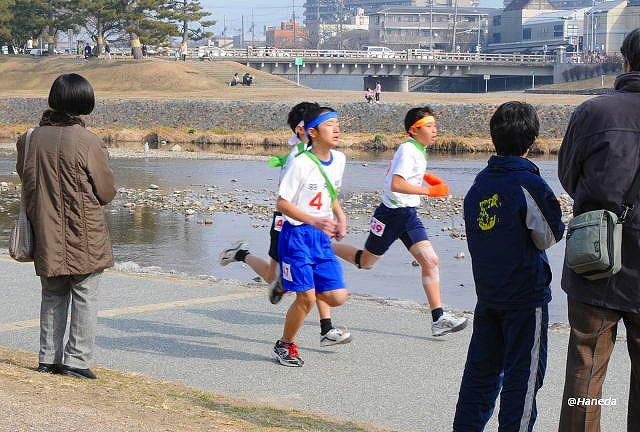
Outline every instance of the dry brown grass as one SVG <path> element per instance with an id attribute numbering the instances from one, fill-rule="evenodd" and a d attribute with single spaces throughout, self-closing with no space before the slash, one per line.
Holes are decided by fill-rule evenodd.
<path id="1" fill-rule="evenodd" d="M 36 355 L 0 346 L 0 402 L 3 420 L 0 429 L 40 431 L 57 430 L 82 430 L 87 432 L 115 430 L 138 431 L 282 431 L 354 432 L 381 431 L 377 428 L 353 422 L 328 420 L 320 416 L 293 410 L 280 409 L 195 390 L 179 384 L 155 381 L 141 375 L 97 369 L 98 380 L 81 380 L 53 375 L 36 373 L 33 369 L 37 362 Z"/>
<path id="2" fill-rule="evenodd" d="M 598 77 L 563 83 L 554 84 L 537 87 L 536 88 L 540 90 L 553 90 L 572 91 L 589 90 L 605 88 L 613 88 L 615 80 L 618 74 L 607 74 L 605 76 L 604 87 L 602 87 L 601 77 Z"/>
<path id="3" fill-rule="evenodd" d="M 129 60 L 107 62 L 103 60 L 87 61 L 76 61 L 70 58 L 57 58 L 34 59 L 25 56 L 0 60 L 0 73 L 5 91 L 15 91 L 34 96 L 42 96 L 48 93 L 52 83 L 59 74 L 75 72 L 81 74 L 91 82 L 97 94 L 118 94 L 124 97 L 143 92 L 154 93 L 198 92 L 203 89 L 216 92 L 226 89 L 227 85 L 186 64 L 179 62 L 144 60 L 139 61 Z"/>

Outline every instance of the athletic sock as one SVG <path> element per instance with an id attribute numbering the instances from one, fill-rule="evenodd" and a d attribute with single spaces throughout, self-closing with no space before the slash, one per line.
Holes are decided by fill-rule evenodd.
<path id="1" fill-rule="evenodd" d="M 324 335 L 333 328 L 331 318 L 326 318 L 324 319 L 320 319 L 321 331 L 321 335 Z"/>
<path id="2" fill-rule="evenodd" d="M 244 249 L 241 249 L 237 251 L 234 257 L 235 262 L 236 261 L 243 262 L 250 253 L 249 251 Z"/>
<path id="3" fill-rule="evenodd" d="M 433 322 L 437 322 L 439 318 L 443 315 L 443 308 L 441 307 L 437 307 L 439 308 L 436 308 L 431 311 L 432 317 Z"/>

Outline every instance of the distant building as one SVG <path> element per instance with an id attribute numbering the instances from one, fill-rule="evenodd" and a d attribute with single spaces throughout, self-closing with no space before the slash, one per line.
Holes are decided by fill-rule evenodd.
<path id="1" fill-rule="evenodd" d="M 388 7 L 425 7 L 429 5 L 430 0 L 306 0 L 304 4 L 305 10 L 304 14 L 305 18 L 305 24 L 308 25 L 313 22 L 330 23 L 336 23 L 344 20 L 347 16 L 352 15 L 359 8 L 364 10 L 367 16 L 381 9 Z M 458 0 L 458 7 L 478 7 L 480 0 Z M 456 0 L 433 0 L 433 6 L 454 6 Z"/>
<path id="2" fill-rule="evenodd" d="M 395 50 L 422 48 L 433 48 L 437 50 L 454 51 L 458 49 L 462 52 L 476 52 L 478 44 L 482 47 L 486 45 L 487 20 L 489 16 L 496 9 L 457 7 L 457 20 L 455 26 L 456 8 L 449 6 L 435 6 L 432 8 L 426 7 L 388 7 L 370 15 L 369 32 L 369 44 L 385 46 Z"/>
<path id="3" fill-rule="evenodd" d="M 265 34 L 266 36 L 266 45 L 279 48 L 304 48 L 308 43 L 309 38 L 307 30 L 301 27 L 299 23 L 289 22 L 282 22 L 279 27 L 267 27 Z"/>
<path id="4" fill-rule="evenodd" d="M 551 53 L 562 49 L 572 53 L 578 51 L 582 45 L 584 13 L 589 9 L 544 11 L 533 16 L 524 16 L 522 20 L 520 40 L 498 41 L 495 36 L 498 31 L 495 26 L 490 28 L 490 33 L 493 38 L 487 49 L 492 52 L 546 53 Z"/>
<path id="5" fill-rule="evenodd" d="M 554 9 L 572 10 L 577 9 L 592 7 L 595 0 L 549 0 Z M 513 0 L 504 0 L 503 4 L 505 8 L 511 4 Z M 596 0 L 596 2 L 600 2 L 603 0 Z"/>
<path id="6" fill-rule="evenodd" d="M 213 45 L 217 47 L 222 48 L 230 49 L 234 47 L 234 39 L 232 38 L 215 38 L 213 41 Z"/>
<path id="7" fill-rule="evenodd" d="M 621 0 L 601 3 L 587 10 L 584 15 L 584 41 L 583 46 L 585 52 L 605 53 L 609 55 L 620 55 L 620 48 L 626 35 L 634 29 L 640 27 L 640 0 Z"/>
<path id="8" fill-rule="evenodd" d="M 361 8 L 357 8 L 353 13 L 345 18 L 344 22 L 340 23 L 330 22 L 332 23 L 312 22 L 306 26 L 309 32 L 310 48 L 322 47 L 333 39 L 348 39 L 356 34 L 360 35 L 366 42 L 366 33 L 369 29 L 370 17 L 365 14 L 365 10 Z M 340 45 L 340 40 L 336 42 Z"/>

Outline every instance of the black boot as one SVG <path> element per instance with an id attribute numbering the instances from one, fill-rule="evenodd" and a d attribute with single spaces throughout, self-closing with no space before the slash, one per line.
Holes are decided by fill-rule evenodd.
<path id="1" fill-rule="evenodd" d="M 66 366 L 62 366 L 62 376 L 69 377 L 87 379 L 96 379 L 97 377 L 89 368 L 85 369 L 74 368 Z"/>
<path id="2" fill-rule="evenodd" d="M 58 374 L 61 373 L 61 366 L 56 364 L 39 363 L 39 365 L 37 369 L 36 368 L 37 372 L 44 373 Z"/>

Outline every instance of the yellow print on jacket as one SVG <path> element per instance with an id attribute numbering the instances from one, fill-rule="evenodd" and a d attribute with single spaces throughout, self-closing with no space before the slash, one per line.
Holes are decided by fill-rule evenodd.
<path id="1" fill-rule="evenodd" d="M 486 231 L 493 229 L 495 227 L 497 220 L 497 215 L 490 215 L 488 210 L 495 208 L 500 207 L 499 197 L 498 194 L 494 194 L 494 195 L 487 199 L 479 202 L 480 212 L 477 219 L 478 225 L 481 230 Z"/>

